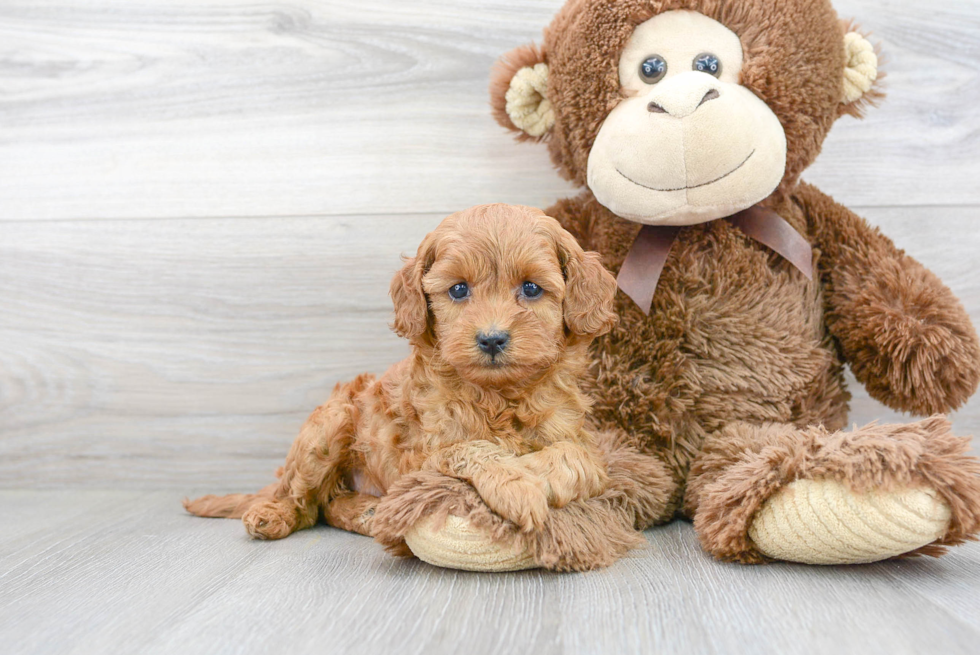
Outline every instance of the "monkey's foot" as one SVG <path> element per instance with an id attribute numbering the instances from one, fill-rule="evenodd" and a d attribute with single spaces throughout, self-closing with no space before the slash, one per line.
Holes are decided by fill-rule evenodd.
<path id="1" fill-rule="evenodd" d="M 793 425 L 734 423 L 712 437 L 692 466 L 685 504 L 694 517 L 695 528 L 705 549 L 719 559 L 755 564 L 774 559 L 817 564 L 867 563 L 904 555 L 941 556 L 947 548 L 972 539 L 980 532 L 980 460 L 969 455 L 970 439 L 952 435 L 950 422 L 941 416 L 907 424 L 873 424 L 847 431 L 830 432 L 819 425 L 801 429 Z"/>
<path id="2" fill-rule="evenodd" d="M 414 555 L 425 562 L 440 567 L 470 571 L 501 572 L 524 570 L 538 567 L 529 549 L 520 547 L 516 542 L 502 543 L 493 541 L 488 532 L 475 527 L 466 519 L 449 514 L 441 527 L 434 517 L 420 521 L 405 534 L 404 539 Z"/>
<path id="3" fill-rule="evenodd" d="M 610 480 L 607 489 L 593 498 L 573 501 L 561 508 L 551 508 L 541 529 L 525 532 L 493 512 L 469 483 L 432 471 L 425 470 L 405 475 L 389 488 L 387 494 L 379 503 L 372 519 L 372 535 L 395 555 L 413 555 L 436 566 L 477 571 L 511 571 L 540 568 L 556 571 L 588 571 L 612 565 L 632 548 L 646 543 L 636 526 L 647 527 L 666 514 L 678 486 L 661 460 L 640 453 L 616 433 L 597 433 L 598 446 L 604 451 Z"/>
<path id="4" fill-rule="evenodd" d="M 749 527 L 749 535 L 760 552 L 773 559 L 810 564 L 827 565 L 869 563 L 887 559 L 915 551 L 940 539 L 947 533 L 951 519 L 951 507 L 933 490 L 925 487 L 863 493 L 856 493 L 837 481 L 827 479 L 796 480 L 781 489 L 762 505 Z"/>

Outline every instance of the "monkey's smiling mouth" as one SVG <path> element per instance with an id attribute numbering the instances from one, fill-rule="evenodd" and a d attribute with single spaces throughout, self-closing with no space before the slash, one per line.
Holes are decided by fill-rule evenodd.
<path id="1" fill-rule="evenodd" d="M 720 181 L 730 176 L 743 167 L 755 153 L 754 149 L 740 164 L 730 171 L 719 177 L 710 181 L 691 186 L 665 189 L 653 187 L 639 183 L 632 179 L 624 173 L 617 167 L 616 170 L 623 178 L 635 185 L 650 190 L 664 192 L 671 192 L 695 189 L 710 185 Z"/>

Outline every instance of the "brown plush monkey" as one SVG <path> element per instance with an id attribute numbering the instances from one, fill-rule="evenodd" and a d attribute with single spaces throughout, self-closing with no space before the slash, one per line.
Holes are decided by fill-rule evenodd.
<path id="1" fill-rule="evenodd" d="M 941 281 L 862 219 L 800 179 L 839 116 L 858 116 L 876 98 L 877 58 L 871 45 L 824 0 L 569 0 L 545 33 L 543 47 L 521 47 L 502 58 L 491 87 L 495 116 L 522 139 L 544 141 L 560 174 L 584 188 L 584 192 L 547 210 L 620 277 L 619 327 L 594 345 L 595 422 L 662 465 L 668 476 L 634 479 L 626 462 L 637 455 L 624 446 L 609 453 L 610 472 L 620 480 L 619 497 L 580 502 L 552 512 L 559 539 L 543 535 L 528 548 L 536 565 L 581 569 L 608 563 L 619 550 L 604 537 L 602 503 L 641 529 L 681 514 L 690 517 L 705 549 L 716 557 L 743 563 L 777 559 L 819 564 L 870 562 L 909 553 L 937 555 L 980 531 L 980 462 L 966 455 L 969 440 L 953 436 L 943 414 L 963 404 L 980 382 L 980 345 L 967 313 Z M 512 529 L 488 512 L 470 490 L 447 481 L 444 492 L 427 506 L 465 517 L 445 526 L 386 518 L 391 531 L 418 543 L 423 559 L 478 569 L 465 553 L 514 548 Z M 918 423 L 845 429 L 849 396 L 842 381 L 845 362 L 874 397 L 892 408 L 930 417 Z"/>

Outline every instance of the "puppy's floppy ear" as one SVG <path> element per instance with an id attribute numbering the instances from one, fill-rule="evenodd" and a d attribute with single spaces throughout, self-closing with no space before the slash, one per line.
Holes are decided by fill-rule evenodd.
<path id="1" fill-rule="evenodd" d="M 554 110 L 547 96 L 549 70 L 544 49 L 532 44 L 519 47 L 503 55 L 492 70 L 490 87 L 491 103 L 494 116 L 500 125 L 517 133 L 519 140 L 542 140 L 548 135 L 555 122 Z"/>
<path id="2" fill-rule="evenodd" d="M 598 337 L 609 332 L 619 319 L 614 312 L 614 300 L 617 289 L 616 279 L 603 267 L 599 254 L 595 252 L 585 252 L 570 233 L 559 227 L 557 236 L 558 252 L 566 281 L 566 287 L 564 303 L 564 322 L 571 332 L 580 336 Z"/>
<path id="3" fill-rule="evenodd" d="M 389 292 L 393 302 L 395 315 L 392 328 L 400 336 L 413 342 L 429 331 L 429 313 L 428 302 L 423 287 L 423 277 L 433 263 L 435 256 L 435 236 L 431 234 L 425 238 L 420 246 L 416 257 L 407 258 L 403 266 L 393 277 Z"/>

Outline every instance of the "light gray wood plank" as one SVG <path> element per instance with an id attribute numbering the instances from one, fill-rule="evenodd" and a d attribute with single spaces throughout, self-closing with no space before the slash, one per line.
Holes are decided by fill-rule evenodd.
<path id="1" fill-rule="evenodd" d="M 963 654 L 973 652 L 980 627 L 980 583 L 972 573 L 980 564 L 980 544 L 962 546 L 943 559 L 833 568 L 780 565 L 749 567 L 716 563 L 700 550 L 691 526 L 680 522 L 646 532 L 649 543 L 609 569 L 585 574 L 475 574 L 437 569 L 419 562 L 394 560 L 370 539 L 320 526 L 277 542 L 249 541 L 238 521 L 200 519 L 182 514 L 176 493 L 0 492 L 4 519 L 14 507 L 30 527 L 30 535 L 0 534 L 0 635 L 6 652 L 25 653 L 351 653 L 546 653 L 718 653 L 745 652 L 787 655 L 814 653 Z M 957 594 L 955 603 L 935 599 L 941 589 Z"/>
<path id="2" fill-rule="evenodd" d="M 391 308 L 386 289 L 403 253 L 411 252 L 441 216 L 365 217 L 318 219 L 69 222 L 64 224 L 0 223 L 0 292 L 0 424 L 3 434 L 3 484 L 57 486 L 83 476 L 105 485 L 121 470 L 134 486 L 212 478 L 214 466 L 204 463 L 220 452 L 222 461 L 234 460 L 238 485 L 268 478 L 305 416 L 326 398 L 336 382 L 366 371 L 380 372 L 407 354 L 407 345 L 388 330 Z"/>
<path id="3" fill-rule="evenodd" d="M 11 91 L 0 107 L 0 178 L 9 181 L 0 192 L 2 218 L 147 217 L 336 214 L 414 211 L 443 212 L 478 202 L 515 199 L 515 183 L 525 199 L 540 205 L 569 190 L 550 169 L 545 151 L 525 150 L 520 161 L 505 156 L 516 144 L 490 119 L 486 86 L 490 67 L 497 55 L 542 28 L 555 8 L 554 2 L 485 4 L 469 0 L 413 3 L 411 11 L 390 0 L 320 2 L 308 0 L 254 4 L 233 0 L 40 2 L 11 0 L 0 5 L 0 32 L 12 63 L 0 71 L 0 87 Z"/>
<path id="4" fill-rule="evenodd" d="M 0 431 L 0 487 L 118 486 L 210 490 L 250 489 L 269 481 L 306 415 L 327 397 L 334 384 L 364 371 L 380 372 L 407 354 L 407 345 L 389 331 L 390 307 L 387 290 L 390 277 L 440 215 L 323 218 L 33 222 L 0 222 Z M 976 208 L 876 208 L 865 213 L 887 233 L 945 279 L 980 324 L 980 283 L 973 269 L 980 242 Z M 860 386 L 854 385 L 853 423 L 908 419 L 870 400 Z M 958 433 L 980 434 L 980 397 L 953 417 Z"/>
<path id="5" fill-rule="evenodd" d="M 927 559 L 912 559 L 895 562 L 893 566 L 878 566 L 876 573 L 887 575 L 905 589 L 904 593 L 913 594 L 928 598 L 931 602 L 973 629 L 980 630 L 980 615 L 975 604 L 980 594 L 980 568 L 968 557 L 955 557 L 942 560 L 943 567 L 936 567 L 932 561 Z M 976 544 L 968 547 L 978 553 Z"/>
<path id="6" fill-rule="evenodd" d="M 545 206 L 571 190 L 551 169 L 544 147 L 515 143 L 490 119 L 486 91 L 489 69 L 499 54 L 539 36 L 563 0 L 425 0 L 407 5 L 389 0 L 295 0 L 258 4 L 234 0 L 84 0 L 5 0 L 0 7 L 0 219 L 26 219 L 334 215 L 449 211 L 480 202 L 505 201 Z M 807 176 L 825 190 L 854 205 L 977 204 L 980 200 L 980 111 L 980 86 L 975 83 L 980 50 L 980 4 L 964 2 L 941 5 L 888 0 L 840 0 L 836 6 L 882 40 L 888 59 L 888 101 L 862 122 L 844 118 L 835 129 L 820 159 Z"/>

